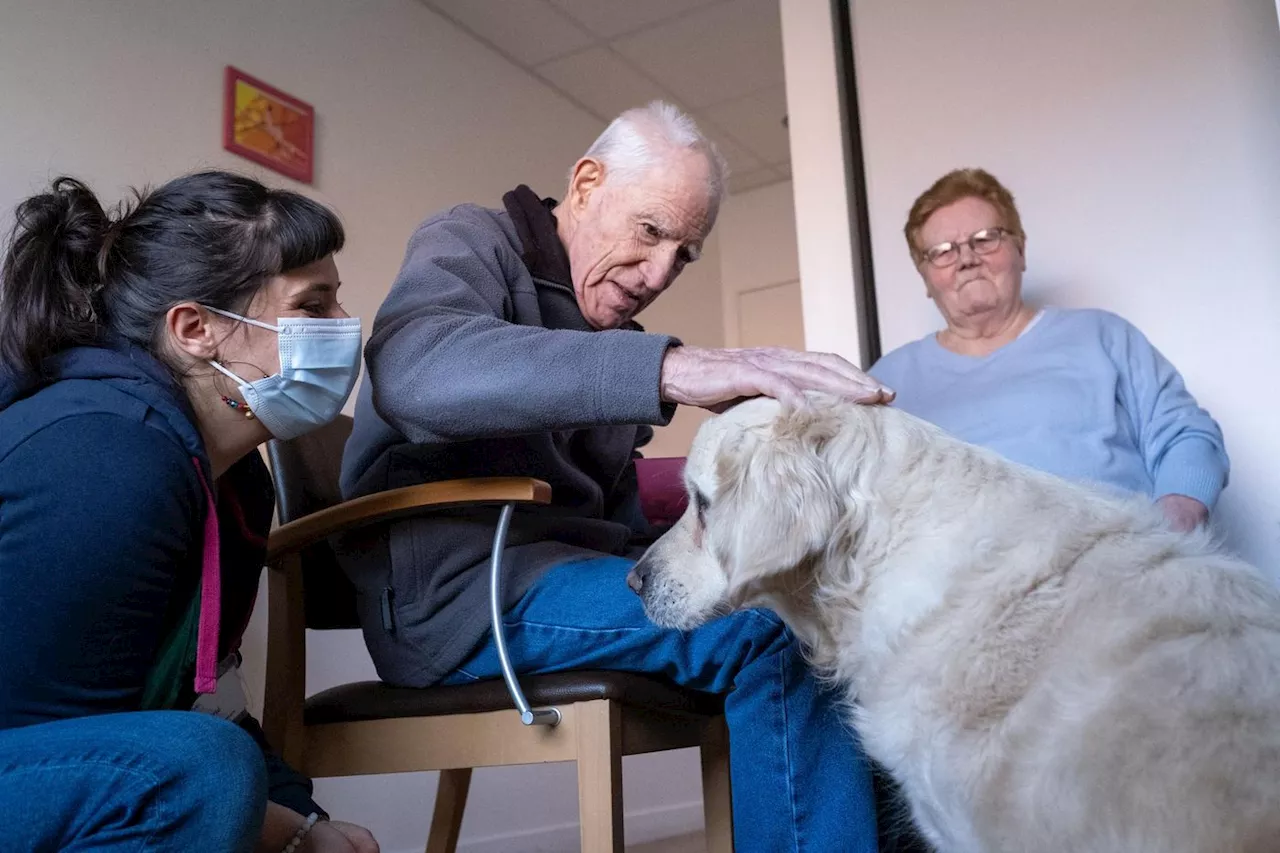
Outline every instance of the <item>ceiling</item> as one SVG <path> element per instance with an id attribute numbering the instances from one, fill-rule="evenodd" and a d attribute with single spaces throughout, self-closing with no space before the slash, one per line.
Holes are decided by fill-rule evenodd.
<path id="1" fill-rule="evenodd" d="M 783 120 L 786 113 L 779 0 L 420 0 L 605 123 L 624 110 L 660 98 L 687 110 L 729 161 L 731 193 L 790 178 L 789 142 Z"/>

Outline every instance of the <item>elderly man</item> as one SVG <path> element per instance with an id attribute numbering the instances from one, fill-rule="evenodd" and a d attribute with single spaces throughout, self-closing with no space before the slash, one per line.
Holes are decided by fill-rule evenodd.
<path id="1" fill-rule="evenodd" d="M 832 702 L 808 671 L 792 636 L 771 613 L 755 611 L 730 616 L 688 633 L 650 625 L 625 580 L 646 525 L 640 513 L 634 459 L 656 425 L 668 423 L 678 403 L 714 409 L 759 394 L 795 401 L 805 389 L 823 390 L 874 404 L 893 394 L 839 357 L 774 350 L 709 350 L 643 331 L 632 320 L 698 258 L 723 194 L 724 164 L 690 119 L 668 105 L 655 103 L 616 118 L 573 169 L 563 201 L 541 199 L 523 185 L 503 196 L 503 210 L 461 205 L 428 219 L 412 237 L 401 272 L 378 314 L 366 351 L 368 371 L 344 460 L 343 489 L 348 497 L 411 484 L 462 477 L 517 475 L 546 479 L 554 489 L 552 507 L 516 513 L 505 558 L 509 648 L 520 673 L 594 667 L 659 674 L 691 688 L 727 694 L 735 828 L 739 850 L 875 850 L 875 828 L 870 783 L 861 754 Z M 479 509 L 395 523 L 382 541 L 349 549 L 344 561 L 360 591 L 365 638 L 382 677 L 395 684 L 422 686 L 497 677 L 501 670 L 488 628 L 485 567 L 497 512 Z"/>

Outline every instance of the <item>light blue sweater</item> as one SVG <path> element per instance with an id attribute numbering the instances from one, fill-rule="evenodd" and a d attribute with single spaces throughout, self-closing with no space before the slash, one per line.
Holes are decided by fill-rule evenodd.
<path id="1" fill-rule="evenodd" d="M 989 448 L 1017 462 L 1073 480 L 1088 481 L 1158 498 L 1172 493 L 1192 497 L 1212 508 L 1227 480 L 1229 464 L 1219 426 L 1188 392 L 1179 373 L 1134 326 L 1117 316 L 1100 310 L 1068 310 L 1048 308 L 1022 336 L 986 357 L 961 356 L 943 348 L 932 334 L 885 355 L 869 372 L 897 391 L 896 406 L 943 428 L 962 440 Z"/>

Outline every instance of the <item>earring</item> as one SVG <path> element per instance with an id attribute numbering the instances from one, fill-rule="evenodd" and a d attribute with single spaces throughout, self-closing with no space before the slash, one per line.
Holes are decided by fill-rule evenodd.
<path id="1" fill-rule="evenodd" d="M 229 407 L 234 410 L 243 410 L 246 419 L 254 419 L 254 412 L 245 404 L 235 400 L 225 395 L 221 395 L 221 400 Z"/>

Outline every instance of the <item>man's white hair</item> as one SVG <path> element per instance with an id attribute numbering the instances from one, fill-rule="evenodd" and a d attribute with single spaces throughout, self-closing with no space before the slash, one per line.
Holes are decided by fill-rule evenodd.
<path id="1" fill-rule="evenodd" d="M 727 163 L 714 144 L 700 130 L 692 118 L 673 105 L 656 99 L 644 106 L 625 111 L 611 122 L 585 153 L 584 157 L 597 160 L 605 165 L 605 180 L 633 181 L 641 178 L 673 151 L 689 150 L 704 154 L 709 164 L 709 196 L 714 209 L 718 207 L 723 195 L 728 174 Z"/>

